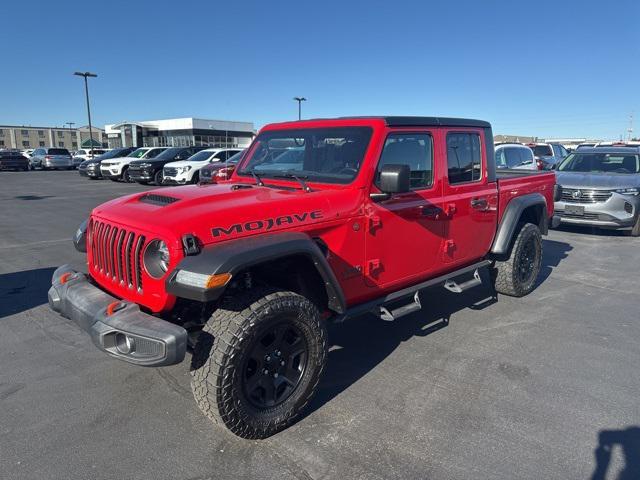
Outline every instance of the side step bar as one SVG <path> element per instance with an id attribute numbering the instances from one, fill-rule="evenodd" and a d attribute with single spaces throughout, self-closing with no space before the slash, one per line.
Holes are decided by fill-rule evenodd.
<path id="1" fill-rule="evenodd" d="M 459 284 L 453 279 L 446 280 L 444 284 L 444 288 L 452 292 L 458 294 L 475 287 L 482 283 L 479 273 L 478 269 L 476 269 L 473 274 L 473 278 L 465 282 Z"/>
<path id="2" fill-rule="evenodd" d="M 479 285 L 481 281 L 478 270 L 491 264 L 490 260 L 483 260 L 464 268 L 428 280 L 419 284 L 405 288 L 362 304 L 356 305 L 350 308 L 343 314 L 334 317 L 333 323 L 340 323 L 350 318 L 373 312 L 380 315 L 383 320 L 391 321 L 414 312 L 420 310 L 421 306 L 418 295 L 421 290 L 438 285 L 442 285 L 449 290 L 454 292 L 459 293 Z M 412 298 L 410 302 L 391 311 L 386 305 L 403 299 L 408 297 Z M 474 272 L 474 278 L 466 282 L 459 284 L 454 281 L 454 279 L 470 272 Z"/>

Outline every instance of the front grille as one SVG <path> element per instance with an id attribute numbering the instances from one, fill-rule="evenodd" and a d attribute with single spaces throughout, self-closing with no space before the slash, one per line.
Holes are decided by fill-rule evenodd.
<path id="1" fill-rule="evenodd" d="M 567 188 L 562 188 L 562 201 L 573 203 L 598 203 L 607 201 L 612 196 L 612 192 L 608 190 L 578 189 Z"/>
<path id="2" fill-rule="evenodd" d="M 102 277 L 113 282 L 141 292 L 143 288 L 142 271 L 142 255 L 145 244 L 145 237 L 133 231 L 118 227 L 105 222 L 91 220 L 88 232 L 93 265 L 95 271 L 99 272 Z"/>
<path id="3" fill-rule="evenodd" d="M 163 175 L 166 176 L 176 176 L 177 174 L 177 168 L 169 167 L 165 167 L 163 170 Z"/>

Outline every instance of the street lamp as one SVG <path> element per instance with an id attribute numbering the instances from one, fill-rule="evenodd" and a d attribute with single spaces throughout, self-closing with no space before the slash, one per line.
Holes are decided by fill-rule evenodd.
<path id="1" fill-rule="evenodd" d="M 301 120 L 301 104 L 302 102 L 308 100 L 304 97 L 294 97 L 293 99 L 298 102 L 298 120 Z"/>
<path id="2" fill-rule="evenodd" d="M 90 72 L 75 72 L 74 75 L 84 77 L 85 89 L 88 118 L 90 138 L 90 149 L 93 150 L 94 144 L 93 145 L 92 129 L 89 98 L 87 77 L 93 77 L 94 79 L 98 75 Z"/>

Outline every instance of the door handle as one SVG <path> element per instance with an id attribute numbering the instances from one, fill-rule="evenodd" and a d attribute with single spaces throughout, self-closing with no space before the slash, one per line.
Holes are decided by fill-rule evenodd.
<path id="1" fill-rule="evenodd" d="M 420 206 L 419 209 L 419 213 L 422 218 L 428 218 L 436 220 L 439 220 L 442 212 L 440 208 L 433 206 Z"/>
<path id="2" fill-rule="evenodd" d="M 487 210 L 488 208 L 488 201 L 485 197 L 481 197 L 479 198 L 475 198 L 471 199 L 470 204 L 472 208 L 479 210 Z"/>

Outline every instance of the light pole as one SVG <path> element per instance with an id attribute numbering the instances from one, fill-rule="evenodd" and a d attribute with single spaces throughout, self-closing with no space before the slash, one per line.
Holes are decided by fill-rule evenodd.
<path id="1" fill-rule="evenodd" d="M 90 149 L 93 150 L 94 144 L 93 145 L 92 128 L 91 119 L 89 97 L 88 88 L 88 84 L 87 77 L 93 77 L 94 79 L 98 75 L 90 72 L 75 72 L 74 75 L 84 77 L 85 89 L 88 118 L 90 137 Z"/>
<path id="2" fill-rule="evenodd" d="M 293 99 L 298 102 L 298 120 L 301 120 L 301 104 L 302 102 L 308 100 L 304 97 L 294 97 Z"/>
<path id="3" fill-rule="evenodd" d="M 68 125 L 69 130 L 71 130 L 72 126 L 75 125 L 75 122 L 65 122 L 65 125 Z"/>

